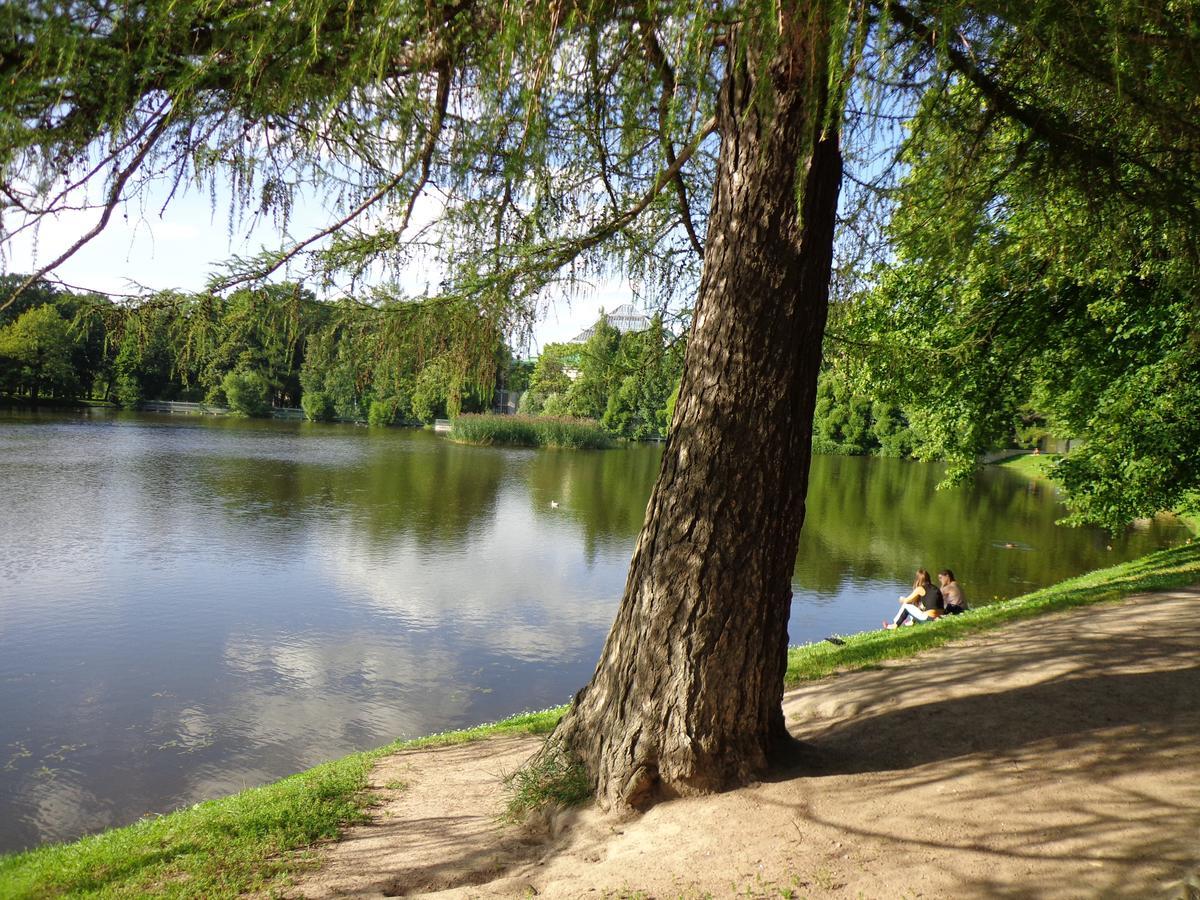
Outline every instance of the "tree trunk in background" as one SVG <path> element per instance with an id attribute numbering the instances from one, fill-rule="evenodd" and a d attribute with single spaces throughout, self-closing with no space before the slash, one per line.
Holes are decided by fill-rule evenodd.
<path id="1" fill-rule="evenodd" d="M 586 765 L 602 805 L 641 808 L 660 798 L 719 790 L 757 778 L 787 735 L 781 708 L 792 575 L 804 511 L 816 385 L 826 316 L 836 209 L 842 169 L 837 130 L 840 110 L 827 117 L 826 69 L 831 35 L 823 3 L 803 21 L 780 20 L 782 36 L 772 60 L 755 59 L 752 46 L 739 56 L 735 32 L 718 111 L 721 145 L 702 279 L 675 416 L 616 620 L 595 672 L 548 745 L 569 747 Z"/>

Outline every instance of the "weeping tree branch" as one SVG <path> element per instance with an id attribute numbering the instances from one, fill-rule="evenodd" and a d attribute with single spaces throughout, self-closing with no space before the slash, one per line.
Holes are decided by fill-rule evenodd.
<path id="1" fill-rule="evenodd" d="M 432 157 L 442 130 L 448 105 L 452 74 L 450 65 L 444 61 L 439 68 L 434 113 L 426 139 L 419 155 L 415 157 L 398 173 L 341 219 L 294 245 L 276 257 L 268 266 L 219 280 L 212 286 L 212 290 L 226 290 L 248 282 L 261 280 L 272 274 L 313 244 L 340 230 L 398 187 L 420 163 L 420 174 L 417 182 L 410 194 L 399 229 L 400 234 L 408 227 L 415 204 L 428 182 L 432 165 Z"/>
<path id="2" fill-rule="evenodd" d="M 1171 185 L 1157 193 L 1166 205 L 1177 210 L 1191 221 L 1198 216 L 1190 201 L 1190 187 L 1181 183 L 1167 172 L 1135 155 L 1118 151 L 1105 144 L 1103 137 L 1089 140 L 1048 110 L 1023 101 L 992 75 L 985 71 L 975 59 L 952 44 L 940 40 L 933 26 L 920 18 L 907 7 L 892 0 L 880 0 L 881 5 L 892 19 L 918 41 L 943 54 L 950 67 L 969 81 L 988 101 L 997 112 L 1022 125 L 1051 146 L 1067 153 L 1085 166 L 1107 173 L 1115 188 L 1132 199 L 1137 199 L 1120 177 L 1120 170 L 1127 165 L 1132 165 L 1146 173 L 1153 181 Z"/>
<path id="3" fill-rule="evenodd" d="M 109 189 L 101 216 L 96 225 L 78 239 L 62 254 L 29 276 L 0 303 L 0 313 L 8 308 L 27 289 L 38 280 L 70 258 L 105 229 L 114 210 L 121 200 L 124 187 L 128 180 L 140 167 L 151 150 L 166 130 L 171 121 L 171 116 L 167 110 L 171 103 L 168 99 L 159 109 L 157 114 L 161 116 L 141 147 L 131 160 L 117 175 Z"/>
<path id="4" fill-rule="evenodd" d="M 673 143 L 667 129 L 671 102 L 677 87 L 674 71 L 662 48 L 652 25 L 644 21 L 640 25 L 646 55 L 651 64 L 658 72 L 663 87 L 658 104 L 659 134 L 664 156 L 669 166 L 674 166 L 676 161 Z M 680 165 L 672 178 L 679 202 L 682 223 L 695 253 L 703 259 L 704 248 L 693 224 L 687 190 Z"/>

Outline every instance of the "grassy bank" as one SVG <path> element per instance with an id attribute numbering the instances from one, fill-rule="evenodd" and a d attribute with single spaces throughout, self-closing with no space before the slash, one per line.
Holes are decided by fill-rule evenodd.
<path id="1" fill-rule="evenodd" d="M 824 642 L 791 649 L 786 679 L 789 684 L 820 678 L 837 670 L 860 668 L 885 660 L 904 658 L 951 641 L 1052 612 L 1113 600 L 1138 592 L 1200 584 L 1200 542 L 1158 552 L 1136 560 L 1092 572 L 1016 598 L 996 602 L 959 616 L 950 616 L 932 623 L 890 631 L 881 630 L 846 636 L 842 646 Z"/>
<path id="2" fill-rule="evenodd" d="M 467 414 L 454 419 L 449 438 L 457 442 L 483 446 L 500 445 L 573 449 L 604 449 L 614 446 L 613 438 L 594 420 L 559 417 L 540 417 Z"/>
<path id="3" fill-rule="evenodd" d="M 406 741 L 336 760 L 274 783 L 69 843 L 0 858 L 0 898 L 85 897 L 143 897 L 204 898 L 235 897 L 252 890 L 266 891 L 285 882 L 287 874 L 307 868 L 313 845 L 336 837 L 344 825 L 363 820 L 372 799 L 365 791 L 369 774 L 377 758 L 398 750 L 454 744 L 504 734 L 550 732 L 564 710 L 522 714 L 496 724 Z"/>
<path id="4" fill-rule="evenodd" d="M 311 865 L 311 846 L 335 837 L 343 825 L 363 820 L 371 800 L 365 789 L 370 770 L 377 758 L 401 749 L 443 745 L 511 733 L 548 734 L 566 707 L 513 717 L 501 723 L 394 744 L 334 761 L 281 781 L 64 845 L 52 846 L 0 859 L 0 898 L 63 896 L 131 897 L 150 895 L 187 898 L 233 897 L 249 890 L 265 890 L 286 883 L 287 875 Z M 1155 553 L 1144 558 L 1080 576 L 1028 595 L 996 603 L 964 615 L 897 631 L 878 631 L 845 637 L 843 646 L 824 642 L 789 650 L 788 684 L 907 656 L 961 638 L 1054 611 L 1117 599 L 1132 593 L 1200 583 L 1200 547 L 1199 543 Z"/>
<path id="5" fill-rule="evenodd" d="M 1007 458 L 994 464 L 1001 467 L 1007 468 L 1031 478 L 1047 478 L 1049 470 L 1060 457 L 1056 454 L 1039 454 L 1027 453 L 1021 455 Z"/>

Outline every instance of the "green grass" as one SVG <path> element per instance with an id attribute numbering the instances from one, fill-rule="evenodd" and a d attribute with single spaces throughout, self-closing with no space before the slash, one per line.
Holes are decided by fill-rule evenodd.
<path id="1" fill-rule="evenodd" d="M 595 420 L 560 417 L 505 416 L 468 414 L 457 417 L 452 423 L 450 439 L 457 442 L 484 446 L 501 445 L 574 449 L 605 449 L 613 446 L 614 440 Z"/>
<path id="2" fill-rule="evenodd" d="M 1142 558 L 1086 574 L 1020 597 L 995 602 L 962 615 L 946 617 L 931 623 L 889 631 L 881 630 L 846 636 L 841 646 L 823 642 L 790 649 L 786 680 L 789 685 L 820 678 L 840 670 L 864 668 L 885 660 L 903 658 L 954 640 L 1055 611 L 1114 600 L 1137 592 L 1200 584 L 1200 542 L 1154 553 Z"/>
<path id="3" fill-rule="evenodd" d="M 63 845 L 54 845 L 0 859 L 0 898 L 159 896 L 185 898 L 233 897 L 250 890 L 268 891 L 286 885 L 288 876 L 313 864 L 309 848 L 336 837 L 345 825 L 363 820 L 373 799 L 365 787 L 376 759 L 401 749 L 442 746 L 511 733 L 548 734 L 566 710 L 566 706 L 535 713 L 527 713 L 493 724 L 401 742 L 341 759 L 272 784 Z M 970 613 L 911 628 L 846 636 L 842 647 L 825 642 L 790 649 L 787 683 L 792 685 L 843 670 L 867 668 L 886 660 L 906 657 L 941 644 L 1054 611 L 1118 599 L 1134 592 L 1200 584 L 1200 541 L 1083 575 L 1027 595 L 997 602 Z M 534 798 L 565 789 L 574 798 L 579 784 L 567 765 L 545 773 L 547 785 L 531 783 Z"/>
<path id="4" fill-rule="evenodd" d="M 533 759 L 503 779 L 508 798 L 505 817 L 509 822 L 520 822 L 529 813 L 547 806 L 562 808 L 580 804 L 592 796 L 591 783 L 587 772 L 576 756 L 555 741 L 545 743 L 542 751 Z"/>
<path id="5" fill-rule="evenodd" d="M 308 848 L 337 836 L 345 825 L 364 820 L 373 798 L 365 791 L 369 773 L 378 758 L 398 750 L 455 744 L 505 734 L 550 732 L 566 709 L 562 708 L 519 715 L 498 723 L 401 742 L 334 761 L 272 784 L 88 837 L 70 844 L 54 845 L 0 858 L 0 898 L 85 897 L 134 897 L 211 898 L 236 897 L 249 890 L 266 890 L 286 884 L 287 875 L 312 865 Z"/>
<path id="6" fill-rule="evenodd" d="M 1049 469 L 1060 457 L 1056 454 L 1039 454 L 1027 453 L 1022 455 L 1011 457 L 995 463 L 995 465 L 1010 469 L 1031 478 L 1047 478 Z"/>

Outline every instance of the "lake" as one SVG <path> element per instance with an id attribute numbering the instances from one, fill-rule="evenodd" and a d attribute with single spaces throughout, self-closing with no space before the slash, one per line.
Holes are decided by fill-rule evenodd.
<path id="1" fill-rule="evenodd" d="M 90 412 L 64 414 L 0 413 L 0 851 L 70 838 L 266 782 L 348 752 L 566 702 L 589 677 L 613 617 L 662 449 L 660 444 L 589 453 L 460 447 L 429 431 Z M 1012 595 L 1179 541 L 1187 531 L 1166 516 L 1118 538 L 1054 525 L 1063 512 L 1052 489 L 1000 469 L 986 470 L 972 487 L 935 493 L 940 466 L 893 460 L 818 456 L 814 462 L 805 527 L 795 572 L 791 640 L 800 643 L 879 626 L 919 566 L 955 569 L 971 602 Z"/>

